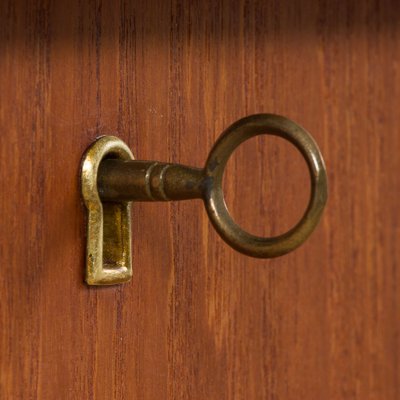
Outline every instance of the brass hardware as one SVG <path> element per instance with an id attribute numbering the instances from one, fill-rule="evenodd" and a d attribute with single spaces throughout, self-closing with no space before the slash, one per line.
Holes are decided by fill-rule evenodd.
<path id="1" fill-rule="evenodd" d="M 87 219 L 86 277 L 86 282 L 90 285 L 106 285 L 122 283 L 130 280 L 132 275 L 131 252 L 131 222 L 130 203 L 122 201 L 118 202 L 102 202 L 98 194 L 97 183 L 98 171 L 101 161 L 106 158 L 112 158 L 118 160 L 133 160 L 134 158 L 131 152 L 124 142 L 114 136 L 105 136 L 100 138 L 89 147 L 84 156 L 82 164 L 81 175 L 82 194 L 88 212 Z"/>
<path id="2" fill-rule="evenodd" d="M 213 147 L 206 162 L 204 169 L 193 168 L 177 164 L 163 163 L 155 161 L 134 161 L 120 141 L 118 142 L 125 150 L 124 156 L 109 157 L 104 153 L 102 162 L 99 154 L 96 159 L 97 173 L 92 174 L 90 185 L 92 189 L 91 196 L 96 198 L 95 206 L 98 211 L 102 204 L 108 207 L 128 207 L 129 201 L 163 201 L 202 198 L 209 217 L 213 225 L 222 238 L 235 249 L 250 256 L 262 258 L 270 258 L 283 255 L 297 248 L 307 239 L 317 225 L 327 200 L 327 179 L 324 161 L 316 143 L 308 132 L 292 121 L 284 117 L 270 114 L 259 114 L 246 117 L 234 123 L 221 135 Z M 241 143 L 250 138 L 262 134 L 270 134 L 284 138 L 296 146 L 306 160 L 310 174 L 311 184 L 311 195 L 307 210 L 297 225 L 284 234 L 269 238 L 255 236 L 245 231 L 233 221 L 225 204 L 222 186 L 222 180 L 225 167 L 231 154 Z M 108 279 L 102 280 L 87 279 L 88 284 L 104 284 L 121 283 L 120 279 L 113 280 L 111 271 Z M 99 237 L 88 234 L 88 254 L 93 254 L 95 245 L 99 246 Z M 111 259 L 118 259 L 118 252 L 122 250 L 121 247 L 114 250 L 108 249 L 107 253 L 112 255 Z M 89 233 L 92 221 L 90 203 L 83 193 L 89 212 Z M 103 138 L 93 144 L 93 150 L 100 142 L 108 138 Z M 97 194 L 93 179 L 97 175 Z M 108 238 L 107 246 L 111 245 L 110 235 L 106 234 Z M 82 179 L 83 187 L 88 179 Z M 113 144 L 119 139 L 112 138 Z M 93 238 L 97 243 L 89 243 Z M 107 272 L 113 269 L 107 266 Z M 89 273 L 87 277 L 91 278 L 93 274 Z M 130 208 L 126 208 L 127 216 Z M 92 269 L 88 263 L 88 271 Z M 127 221 L 123 226 L 128 227 Z"/>

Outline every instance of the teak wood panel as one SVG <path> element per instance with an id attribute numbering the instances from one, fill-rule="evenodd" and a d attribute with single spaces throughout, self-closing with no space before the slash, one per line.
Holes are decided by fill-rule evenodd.
<path id="1" fill-rule="evenodd" d="M 400 399 L 400 292 L 399 288 L 400 232 L 400 112 L 400 9 L 398 0 L 332 1 L 93 1 L 1 1 L 0 28 L 0 216 L 0 399 Z M 224 128 L 242 116 L 259 112 L 281 113 L 297 121 L 314 135 L 326 160 L 329 179 L 329 201 L 322 222 L 307 243 L 290 255 L 272 260 L 251 259 L 232 251 L 213 231 L 200 201 L 133 205 L 134 279 L 127 285 L 95 289 L 84 284 L 85 218 L 77 179 L 82 152 L 99 135 L 116 134 L 129 144 L 137 158 L 179 162 L 202 166 L 213 142 Z M 266 137 L 246 143 L 231 160 L 225 183 L 227 200 L 239 222 L 258 234 L 278 234 L 296 223 L 307 201 L 309 186 L 305 165 L 294 149 L 281 140 Z"/>

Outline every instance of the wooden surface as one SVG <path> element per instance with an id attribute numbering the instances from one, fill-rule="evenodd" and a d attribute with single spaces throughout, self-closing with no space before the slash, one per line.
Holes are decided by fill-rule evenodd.
<path id="1" fill-rule="evenodd" d="M 400 229 L 400 112 L 400 9 L 398 0 L 366 1 L 155 1 L 43 1 L 1 1 L 0 24 L 0 348 L 0 399 L 400 399 Z M 304 246 L 287 256 L 272 260 L 255 260 L 236 253 L 224 244 L 211 227 L 200 201 L 165 204 L 135 204 L 133 211 L 134 280 L 128 285 L 93 289 L 83 284 L 85 235 L 84 212 L 79 193 L 78 171 L 82 152 L 97 136 L 114 133 L 126 140 L 138 158 L 179 162 L 202 166 L 213 142 L 224 128 L 240 117 L 257 112 L 286 114 L 312 132 L 325 158 L 329 176 L 329 202 L 321 224 Z M 266 138 L 250 141 L 239 149 L 230 163 L 225 182 L 227 200 L 235 216 L 245 227 L 263 235 L 281 233 L 297 221 L 307 201 L 309 187 L 305 165 L 294 149 L 280 139 Z"/>

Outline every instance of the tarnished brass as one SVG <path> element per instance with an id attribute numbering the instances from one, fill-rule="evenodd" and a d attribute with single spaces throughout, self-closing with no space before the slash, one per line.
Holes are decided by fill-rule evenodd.
<path id="1" fill-rule="evenodd" d="M 125 201 L 109 202 L 102 202 L 98 194 L 97 181 L 99 165 L 105 159 L 112 158 L 116 160 L 133 160 L 133 155 L 124 142 L 114 136 L 105 136 L 100 138 L 89 147 L 85 154 L 82 162 L 81 177 L 82 194 L 88 212 L 87 217 L 86 275 L 86 282 L 90 285 L 107 285 L 121 283 L 129 281 L 132 275 L 131 252 L 131 222 L 130 203 Z"/>
<path id="2" fill-rule="evenodd" d="M 127 204 L 131 201 L 163 201 L 199 198 L 203 199 L 208 215 L 213 225 L 222 238 L 236 250 L 250 256 L 262 258 L 270 258 L 283 255 L 295 249 L 305 241 L 317 225 L 327 200 L 327 177 L 323 159 L 316 143 L 306 130 L 285 117 L 269 114 L 257 114 L 241 119 L 229 127 L 219 138 L 213 147 L 203 169 L 189 167 L 177 164 L 163 163 L 155 161 L 141 161 L 131 160 L 127 157 L 104 157 L 100 164 L 97 176 L 97 185 L 98 195 L 104 204 Z M 222 187 L 222 180 L 225 167 L 230 156 L 241 143 L 250 138 L 262 134 L 268 134 L 282 137 L 296 146 L 306 160 L 310 174 L 311 184 L 311 197 L 305 213 L 297 225 L 284 234 L 274 237 L 266 238 L 253 235 L 245 231 L 235 223 L 230 215 L 225 202 Z M 105 284 L 121 282 L 108 280 Z M 100 201 L 95 206 L 99 208 Z M 117 250 L 111 254 L 116 255 Z"/>

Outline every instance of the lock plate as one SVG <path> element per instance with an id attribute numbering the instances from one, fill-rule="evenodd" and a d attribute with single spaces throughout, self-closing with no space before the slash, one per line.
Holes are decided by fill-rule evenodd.
<path id="1" fill-rule="evenodd" d="M 134 160 L 134 156 L 124 142 L 113 136 L 102 136 L 87 149 L 82 162 L 81 173 L 81 184 L 82 194 L 87 211 L 86 273 L 86 282 L 90 285 L 107 285 L 118 284 L 129 281 L 132 276 L 131 251 L 131 215 L 129 202 L 102 202 L 98 192 L 97 179 L 99 167 L 102 160 L 107 159 Z"/>

